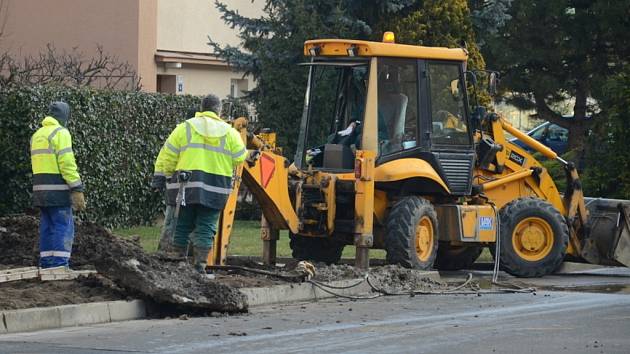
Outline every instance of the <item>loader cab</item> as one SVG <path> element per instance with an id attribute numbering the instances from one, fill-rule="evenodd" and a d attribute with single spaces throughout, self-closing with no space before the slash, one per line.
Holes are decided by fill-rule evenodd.
<path id="1" fill-rule="evenodd" d="M 310 56 L 310 62 L 301 64 L 309 68 L 309 77 L 295 163 L 301 169 L 314 169 L 335 172 L 351 171 L 354 166 L 355 151 L 371 149 L 377 152 L 376 167 L 405 158 L 426 160 L 448 186 L 450 194 L 465 195 L 470 193 L 474 152 L 464 74 L 466 55 L 461 49 L 433 48 L 386 43 L 343 40 L 316 40 L 305 43 L 305 55 Z M 370 103 L 375 103 L 377 108 L 370 110 Z"/>

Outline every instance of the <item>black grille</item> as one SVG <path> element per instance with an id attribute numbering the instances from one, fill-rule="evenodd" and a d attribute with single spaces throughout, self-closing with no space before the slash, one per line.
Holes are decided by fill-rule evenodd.
<path id="1" fill-rule="evenodd" d="M 440 154 L 439 158 L 440 164 L 447 180 L 448 186 L 452 194 L 461 195 L 469 195 L 471 191 L 471 184 L 473 159 L 473 155 L 453 156 L 445 156 Z"/>

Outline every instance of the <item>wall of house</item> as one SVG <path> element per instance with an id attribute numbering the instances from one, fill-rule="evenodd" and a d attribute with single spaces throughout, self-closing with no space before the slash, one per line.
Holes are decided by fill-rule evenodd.
<path id="1" fill-rule="evenodd" d="M 89 57 L 95 53 L 97 46 L 101 45 L 105 52 L 133 65 L 143 80 L 144 90 L 155 91 L 155 66 L 153 55 L 156 49 L 157 0 L 5 0 L 8 4 L 5 10 L 8 14 L 3 36 L 0 40 L 0 50 L 9 52 L 18 57 L 37 54 L 46 49 L 46 44 L 52 44 L 58 50 L 70 51 L 75 48 Z M 146 57 L 143 53 L 152 53 Z"/>
<path id="2" fill-rule="evenodd" d="M 240 43 L 238 36 L 238 30 L 229 28 L 220 17 L 220 12 L 216 9 L 214 0 L 185 0 L 186 6 L 182 6 L 182 0 L 158 0 L 158 49 L 165 50 L 204 53 L 210 53 L 210 48 L 207 44 L 209 35 L 215 42 L 236 46 Z M 248 17 L 259 17 L 263 15 L 264 0 L 222 0 L 229 8 L 237 9 L 241 15 Z"/>
<path id="3" fill-rule="evenodd" d="M 225 66 L 212 66 L 204 65 L 184 64 L 181 69 L 166 68 L 163 66 L 158 66 L 158 75 L 171 75 L 176 79 L 179 74 L 182 78 L 180 80 L 183 84 L 184 93 L 195 95 L 205 95 L 211 93 L 216 95 L 221 98 L 227 97 L 230 93 L 231 84 L 232 80 L 238 80 L 242 78 L 242 74 L 236 73 Z M 247 89 L 251 89 L 253 84 L 252 80 L 245 78 L 249 81 Z M 177 79 L 173 82 L 169 80 L 169 84 L 177 84 Z"/>

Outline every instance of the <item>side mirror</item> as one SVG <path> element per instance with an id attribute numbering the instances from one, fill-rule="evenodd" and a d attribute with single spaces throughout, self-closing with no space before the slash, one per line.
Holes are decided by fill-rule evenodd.
<path id="1" fill-rule="evenodd" d="M 497 94 L 497 89 L 499 78 L 499 76 L 497 72 L 490 72 L 488 82 L 488 90 L 489 94 L 493 96 Z"/>

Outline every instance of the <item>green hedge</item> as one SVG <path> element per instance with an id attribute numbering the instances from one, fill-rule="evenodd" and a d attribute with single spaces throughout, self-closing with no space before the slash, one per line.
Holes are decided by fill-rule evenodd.
<path id="1" fill-rule="evenodd" d="M 23 211 L 31 207 L 31 173 L 29 147 L 29 140 L 45 115 L 50 101 L 63 100 L 71 106 L 72 114 L 68 127 L 73 137 L 74 150 L 82 179 L 86 186 L 85 192 L 89 210 L 79 216 L 85 220 L 94 221 L 106 226 L 117 227 L 151 223 L 162 207 L 164 197 L 151 192 L 150 185 L 154 161 L 165 139 L 178 122 L 183 120 L 187 110 L 198 104 L 199 99 L 192 96 L 180 96 L 124 91 L 105 91 L 86 88 L 45 87 L 4 88 L 0 95 L 0 178 L 0 216 Z"/>

